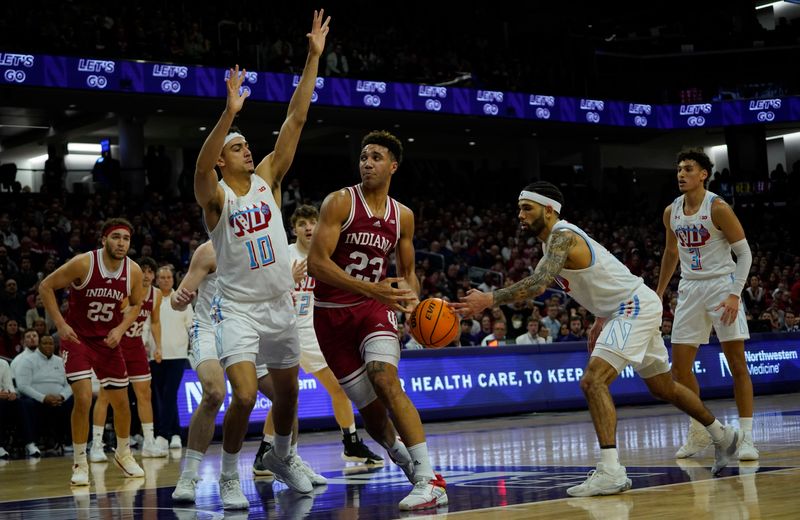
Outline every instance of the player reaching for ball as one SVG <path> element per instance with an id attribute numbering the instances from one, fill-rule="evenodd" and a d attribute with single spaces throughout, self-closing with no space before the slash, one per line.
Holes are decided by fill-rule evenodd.
<path id="1" fill-rule="evenodd" d="M 643 379 L 652 395 L 671 403 L 701 423 L 711 436 L 716 447 L 715 462 L 711 471 L 716 474 L 724 468 L 736 451 L 740 433 L 731 427 L 722 425 L 690 389 L 672 380 L 667 351 L 659 331 L 662 312 L 661 302 L 657 295 L 601 245 L 592 239 L 582 229 L 559 218 L 564 199 L 559 189 L 551 183 L 541 181 L 529 185 L 521 192 L 518 201 L 520 223 L 523 230 L 528 230 L 542 241 L 544 254 L 532 275 L 509 287 L 488 293 L 472 290 L 458 303 L 451 305 L 460 313 L 472 315 L 490 306 L 527 300 L 543 293 L 555 281 L 578 302 L 597 317 L 588 334 L 589 363 L 579 384 L 586 398 L 601 450 L 601 460 L 584 483 L 566 489 L 570 496 L 608 495 L 628 490 L 632 486 L 624 467 L 620 465 L 616 447 L 616 411 L 608 388 L 627 365 L 631 365 Z"/>
<path id="2" fill-rule="evenodd" d="M 370 435 L 388 451 L 390 458 L 400 466 L 414 486 L 412 492 L 398 504 L 401 510 L 429 509 L 448 503 L 444 480 L 433 471 L 419 414 L 401 386 L 397 370 L 400 354 L 395 311 L 410 312 L 418 302 L 419 283 L 415 274 L 415 256 L 413 244 L 414 216 L 412 211 L 388 196 L 391 179 L 402 162 L 402 143 L 393 135 L 384 131 L 372 131 L 363 138 L 359 162 L 361 183 L 329 194 L 322 204 L 317 230 L 312 239 L 308 259 L 308 273 L 316 279 L 314 319 L 314 328 L 327 363 L 350 400 L 356 405 Z M 387 278 L 390 253 L 396 249 L 396 278 Z"/>
<path id="3" fill-rule="evenodd" d="M 429 298 L 419 303 L 407 322 L 410 333 L 415 340 L 422 345 L 429 348 L 440 348 L 450 345 L 459 335 L 459 318 L 443 299 L 437 298 Z"/>

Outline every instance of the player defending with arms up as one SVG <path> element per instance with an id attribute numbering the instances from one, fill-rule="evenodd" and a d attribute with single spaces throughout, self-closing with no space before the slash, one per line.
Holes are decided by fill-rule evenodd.
<path id="1" fill-rule="evenodd" d="M 402 510 L 425 509 L 447 504 L 446 484 L 432 469 L 422 424 L 416 408 L 401 387 L 397 370 L 400 354 L 395 311 L 410 312 L 418 301 L 419 283 L 414 270 L 415 263 L 413 242 L 414 216 L 412 211 L 388 196 L 391 179 L 402 161 L 402 143 L 388 132 L 374 131 L 364 137 L 359 162 L 362 183 L 329 194 L 323 203 L 308 257 L 308 273 L 316 279 L 314 326 L 325 360 L 349 398 L 358 408 L 368 433 L 389 452 L 390 457 L 404 469 L 415 489 L 398 504 Z M 398 278 L 385 278 L 393 249 L 396 253 Z M 396 281 L 401 288 L 391 287 Z"/>
<path id="2" fill-rule="evenodd" d="M 126 477 L 144 477 L 144 472 L 135 461 L 130 451 L 129 438 L 131 416 L 128 395 L 128 374 L 119 341 L 138 316 L 144 293 L 143 276 L 140 267 L 126 256 L 129 248 L 132 226 L 126 219 L 114 218 L 105 222 L 102 229 L 102 248 L 74 257 L 43 280 L 39 289 L 46 311 L 58 328 L 67 379 L 75 396 L 71 419 L 72 437 L 74 444 L 74 462 L 71 484 L 77 486 L 89 485 L 89 479 L 86 448 L 89 427 L 89 411 L 92 401 L 92 369 L 105 390 L 114 413 L 114 426 L 118 437 L 114 460 Z M 66 318 L 61 313 L 54 291 L 70 287 L 68 312 Z M 129 306 L 128 312 L 122 312 L 122 304 L 127 298 Z"/>
<path id="3" fill-rule="evenodd" d="M 748 324 L 740 300 L 753 258 L 742 227 L 730 206 L 720 197 L 704 188 L 713 166 L 707 155 L 700 150 L 687 150 L 678 154 L 678 185 L 681 194 L 663 213 L 666 241 L 656 293 L 662 298 L 678 263 L 682 267 L 671 339 L 672 347 L 672 371 L 675 379 L 699 395 L 699 386 L 692 369 L 699 345 L 708 343 L 712 325 L 717 334 L 731 371 L 740 425 L 743 435 L 738 455 L 739 460 L 757 460 L 759 455 L 752 438 L 753 408 L 753 388 L 744 352 L 744 341 L 749 338 Z M 701 425 L 692 419 L 686 443 L 675 453 L 678 458 L 689 457 L 709 446 L 711 439 Z M 735 263 L 730 251 L 736 254 Z"/>
<path id="4" fill-rule="evenodd" d="M 739 432 L 721 424 L 705 407 L 698 396 L 671 378 L 667 351 L 659 331 L 663 309 L 657 295 L 602 246 L 576 226 L 559 219 L 564 199 L 557 187 L 547 182 L 536 182 L 526 187 L 519 196 L 518 204 L 521 227 L 530 231 L 542 241 L 545 254 L 536 267 L 534 274 L 509 287 L 489 293 L 471 290 L 461 303 L 451 304 L 458 311 L 470 316 L 490 306 L 528 300 L 541 294 L 555 281 L 578 302 L 597 317 L 588 335 L 589 362 L 580 383 L 587 400 L 601 450 L 601 461 L 585 482 L 567 489 L 570 496 L 608 495 L 627 490 L 632 486 L 624 467 L 620 465 L 616 447 L 616 411 L 608 387 L 627 365 L 632 365 L 645 382 L 652 395 L 671 403 L 696 419 L 707 428 L 717 446 L 715 462 L 712 471 L 716 474 L 727 465 L 736 448 Z"/>
<path id="5" fill-rule="evenodd" d="M 223 446 L 220 493 L 225 509 L 244 509 L 250 507 L 239 483 L 238 458 L 258 389 L 258 378 L 270 370 L 275 388 L 273 412 L 276 433 L 274 447 L 263 456 L 265 466 L 295 491 L 309 494 L 313 488 L 298 459 L 290 452 L 292 427 L 297 407 L 300 350 L 291 292 L 293 286 L 288 243 L 280 212 L 281 183 L 292 161 L 308 111 L 315 85 L 320 54 L 324 48 L 330 18 L 324 21 L 324 12 L 315 12 L 311 32 L 307 34 L 309 51 L 304 70 L 290 103 L 273 151 L 255 167 L 248 143 L 242 134 L 231 127 L 235 116 L 242 108 L 248 91 L 239 92 L 246 74 L 236 66 L 226 81 L 227 91 L 226 108 L 201 149 L 197 162 L 194 183 L 196 200 L 203 209 L 205 222 L 216 254 L 217 290 L 212 306 L 217 349 L 232 386 L 233 398 L 226 412 L 223 428 Z M 218 181 L 215 166 L 221 170 L 223 179 Z"/>

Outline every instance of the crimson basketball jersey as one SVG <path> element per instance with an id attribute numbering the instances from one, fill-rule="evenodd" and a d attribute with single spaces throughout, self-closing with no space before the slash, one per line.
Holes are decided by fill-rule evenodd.
<path id="1" fill-rule="evenodd" d="M 380 216 L 373 215 L 363 196 L 361 184 L 348 188 L 351 200 L 350 212 L 348 218 L 343 224 L 338 242 L 331 259 L 349 275 L 361 280 L 376 282 L 385 279 L 391 255 L 400 237 L 400 212 L 398 203 L 392 197 L 387 197 L 385 212 Z M 364 296 L 334 287 L 317 279 L 314 291 L 315 306 L 332 308 L 353 306 L 367 300 Z"/>
<path id="2" fill-rule="evenodd" d="M 136 319 L 126 331 L 119 344 L 124 347 L 140 346 L 143 345 L 142 341 L 142 337 L 146 321 L 150 318 L 153 309 L 155 297 L 155 288 L 151 285 L 145 298 L 142 303 L 139 313 Z"/>
<path id="3" fill-rule="evenodd" d="M 98 339 L 105 338 L 111 330 L 120 324 L 123 318 L 120 307 L 124 299 L 130 295 L 130 266 L 128 257 L 123 259 L 117 271 L 112 272 L 104 266 L 102 249 L 90 252 L 90 263 L 88 275 L 84 281 L 78 286 L 73 283 L 69 295 L 69 307 L 66 320 L 80 339 Z"/>

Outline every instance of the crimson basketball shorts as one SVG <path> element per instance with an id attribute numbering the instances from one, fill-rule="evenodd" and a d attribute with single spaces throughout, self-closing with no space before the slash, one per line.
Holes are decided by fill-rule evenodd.
<path id="1" fill-rule="evenodd" d="M 374 300 L 367 301 L 353 306 L 338 308 L 314 306 L 314 329 L 326 362 L 345 390 L 358 379 L 366 377 L 366 361 L 383 361 L 397 366 L 400 354 L 400 347 L 397 335 L 397 321 L 395 313 L 386 306 Z"/>
<path id="2" fill-rule="evenodd" d="M 67 381 L 71 384 L 83 379 L 91 379 L 93 369 L 102 387 L 111 389 L 127 387 L 129 382 L 128 374 L 121 347 L 110 348 L 103 343 L 103 339 L 86 340 L 82 339 L 77 344 L 62 339 L 60 344 L 65 366 Z"/>
<path id="3" fill-rule="evenodd" d="M 122 352 L 130 382 L 139 382 L 151 380 L 151 373 L 147 353 L 144 344 L 140 337 L 136 339 L 122 344 L 118 347 Z"/>

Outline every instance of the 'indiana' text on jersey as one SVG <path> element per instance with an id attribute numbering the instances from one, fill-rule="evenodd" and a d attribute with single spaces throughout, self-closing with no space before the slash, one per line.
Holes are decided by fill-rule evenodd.
<path id="1" fill-rule="evenodd" d="M 386 237 L 378 235 L 374 233 L 365 232 L 346 233 L 344 243 L 347 244 L 363 245 L 367 246 L 376 247 L 387 253 L 394 247 L 394 243 L 390 242 Z"/>
<path id="2" fill-rule="evenodd" d="M 238 209 L 230 214 L 229 221 L 230 226 L 234 228 L 234 236 L 241 237 L 267 228 L 272 217 L 272 213 L 269 206 L 266 202 L 262 201 L 260 207 L 254 204 L 252 207 Z"/>
<path id="3" fill-rule="evenodd" d="M 710 232 L 701 223 L 699 226 L 694 225 L 683 227 L 679 227 L 674 231 L 681 247 L 699 247 L 706 244 L 710 237 Z"/>

